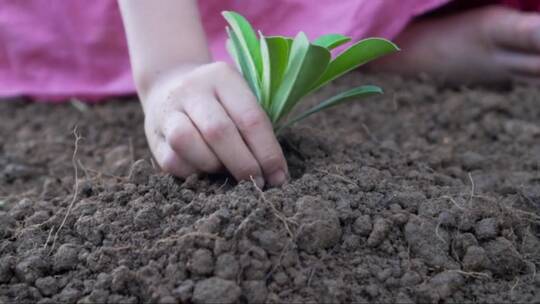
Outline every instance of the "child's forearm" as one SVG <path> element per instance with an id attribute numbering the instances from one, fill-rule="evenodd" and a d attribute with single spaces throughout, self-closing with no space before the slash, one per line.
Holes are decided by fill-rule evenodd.
<path id="1" fill-rule="evenodd" d="M 211 57 L 208 48 L 203 28 L 201 23 L 196 0 L 161 0 L 157 1 L 139 0 L 119 0 L 123 20 L 128 40 L 129 49 L 134 78 L 138 92 L 142 100 L 147 95 L 154 82 L 165 74 L 169 73 L 173 70 L 187 66 L 208 63 Z"/>

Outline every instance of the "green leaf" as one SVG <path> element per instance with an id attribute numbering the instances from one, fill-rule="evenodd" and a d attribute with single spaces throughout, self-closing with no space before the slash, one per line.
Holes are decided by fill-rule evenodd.
<path id="1" fill-rule="evenodd" d="M 275 93 L 279 87 L 282 82 L 287 66 L 290 50 L 292 43 L 292 39 L 284 37 L 272 36 L 274 37 L 267 37 L 266 40 L 268 47 L 270 55 L 270 61 L 271 81 L 270 92 Z M 271 95 L 269 99 L 271 99 L 275 96 Z"/>
<path id="2" fill-rule="evenodd" d="M 262 95 L 264 100 L 263 105 L 265 107 L 269 107 L 272 101 L 273 96 L 281 83 L 287 66 L 290 49 L 292 43 L 292 39 L 278 36 L 269 37 L 265 37 L 259 32 L 260 38 L 261 51 L 263 66 L 263 72 L 261 81 Z"/>
<path id="3" fill-rule="evenodd" d="M 231 39 L 230 38 L 226 40 L 226 48 L 228 52 L 233 59 L 236 65 L 237 69 L 241 71 L 242 69 L 239 63 L 239 60 L 236 48 L 235 48 L 233 43 Z"/>
<path id="4" fill-rule="evenodd" d="M 277 131 L 281 130 L 294 124 L 295 123 L 304 119 L 311 115 L 323 110 L 330 108 L 347 101 L 356 100 L 360 98 L 366 97 L 377 94 L 381 94 L 383 93 L 382 89 L 376 86 L 370 85 L 366 85 L 349 90 L 334 96 L 326 100 L 306 111 L 300 114 L 279 127 Z"/>
<path id="5" fill-rule="evenodd" d="M 314 41 L 313 40 L 313 44 L 321 46 L 331 50 L 348 42 L 352 39 L 351 38 L 340 34 L 326 34 L 328 35 L 323 35 L 319 37 Z"/>
<path id="6" fill-rule="evenodd" d="M 259 102 L 261 101 L 261 91 L 259 78 L 255 67 L 252 63 L 252 59 L 249 52 L 244 52 L 241 46 L 240 38 L 236 34 L 233 30 L 232 32 L 228 27 L 226 29 L 231 41 L 229 49 L 231 53 L 231 57 L 235 58 L 238 67 L 239 65 L 243 75 L 253 92 Z"/>
<path id="7" fill-rule="evenodd" d="M 232 30 L 237 36 L 239 40 L 240 47 L 238 48 L 238 52 L 244 52 L 250 54 L 250 64 L 253 64 L 260 78 L 262 75 L 262 60 L 261 58 L 259 41 L 251 25 L 244 17 L 239 14 L 235 12 L 229 11 L 225 11 L 221 13 L 227 21 L 229 25 Z"/>
<path id="8" fill-rule="evenodd" d="M 262 62 L 262 75 L 260 83 L 261 85 L 261 98 L 260 102 L 264 109 L 268 108 L 268 106 L 271 102 L 270 98 L 271 94 L 271 62 L 270 53 L 267 41 L 263 34 L 259 31 L 260 41 L 260 46 Z"/>
<path id="9" fill-rule="evenodd" d="M 297 103 L 309 90 L 327 68 L 331 55 L 327 49 L 319 46 L 310 44 L 305 34 L 301 31 L 295 38 L 292 44 L 287 66 L 283 79 L 272 101 L 272 120 L 275 124 L 290 111 Z"/>
<path id="10" fill-rule="evenodd" d="M 398 51 L 399 49 L 395 44 L 385 39 L 379 38 L 368 38 L 353 45 L 339 55 L 329 64 L 328 68 L 314 86 L 309 90 L 312 92 L 350 71 L 357 68 L 362 65 L 385 55 Z"/>

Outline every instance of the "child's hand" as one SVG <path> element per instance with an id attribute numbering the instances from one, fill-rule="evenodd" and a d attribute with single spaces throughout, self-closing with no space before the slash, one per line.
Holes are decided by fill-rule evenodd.
<path id="1" fill-rule="evenodd" d="M 143 101 L 145 115 L 145 131 L 151 149 L 155 158 L 163 170 L 182 177 L 201 172 L 214 173 L 227 169 L 238 180 L 249 180 L 252 176 L 261 188 L 266 182 L 272 185 L 279 185 L 286 181 L 288 173 L 287 165 L 280 146 L 274 135 L 271 123 L 242 77 L 234 68 L 223 62 L 217 62 L 189 68 L 165 76 L 153 84 Z"/>

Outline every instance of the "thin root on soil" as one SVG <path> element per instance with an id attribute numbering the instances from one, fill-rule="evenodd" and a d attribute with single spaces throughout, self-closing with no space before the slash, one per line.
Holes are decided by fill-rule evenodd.
<path id="1" fill-rule="evenodd" d="M 286 218 L 283 214 L 279 212 L 273 204 L 267 200 L 265 196 L 263 191 L 257 185 L 252 175 L 250 178 L 255 188 L 258 192 L 262 201 L 268 204 L 272 210 L 274 215 L 282 222 L 288 234 L 291 239 L 294 239 L 294 235 L 291 229 L 290 228 L 289 223 L 296 225 L 298 224 L 294 221 Z"/>
<path id="2" fill-rule="evenodd" d="M 65 224 L 77 199 L 78 189 L 79 185 L 78 174 L 78 167 L 76 157 L 78 151 L 79 141 L 83 138 L 77 132 L 77 127 L 75 127 L 73 131 L 73 135 L 75 136 L 75 145 L 74 150 L 72 156 L 72 163 L 74 171 L 74 182 L 72 199 L 60 226 L 59 226 L 54 235 L 53 240 L 49 254 L 51 254 L 55 247 L 58 237 L 59 233 Z M 45 247 L 50 239 L 48 237 Z"/>

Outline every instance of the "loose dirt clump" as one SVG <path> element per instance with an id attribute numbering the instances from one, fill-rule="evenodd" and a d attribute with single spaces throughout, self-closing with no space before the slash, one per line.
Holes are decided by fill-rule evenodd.
<path id="1" fill-rule="evenodd" d="M 194 303 L 415 302 L 540 302 L 540 279 L 536 272 L 540 264 L 540 124 L 539 89 L 517 86 L 501 91 L 478 88 L 447 89 L 426 80 L 406 80 L 385 76 L 369 76 L 370 81 L 386 88 L 386 95 L 340 108 L 313 118 L 287 132 L 282 140 L 292 177 L 289 183 L 276 189 L 258 189 L 251 180 L 235 184 L 229 176 L 192 176 L 183 180 L 159 173 L 150 157 L 142 128 L 144 118 L 136 102 L 120 101 L 90 106 L 83 111 L 69 104 L 47 105 L 23 102 L 0 103 L 3 118 L 0 122 L 0 303 Z M 359 77 L 354 75 L 321 93 L 329 94 Z M 81 137 L 74 156 L 74 128 Z M 79 178 L 73 179 L 74 165 Z"/>

